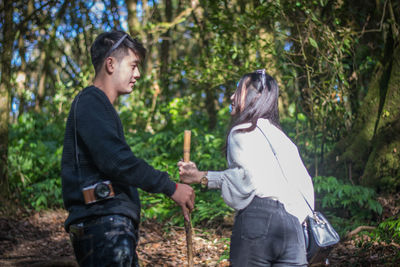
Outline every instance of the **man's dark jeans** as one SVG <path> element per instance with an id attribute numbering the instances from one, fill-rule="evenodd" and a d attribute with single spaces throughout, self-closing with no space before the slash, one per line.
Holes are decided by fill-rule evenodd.
<path id="1" fill-rule="evenodd" d="M 82 222 L 70 225 L 70 236 L 76 258 L 80 266 L 120 266 L 139 267 L 136 251 L 136 247 L 138 238 L 137 231 L 131 220 L 127 217 L 119 215 L 110 215 L 108 216 L 103 216 Z"/>
<path id="2" fill-rule="evenodd" d="M 305 243 L 301 225 L 296 217 L 291 215 L 284 210 L 284 205 L 277 201 L 269 198 L 263 198 L 255 197 L 253 201 L 244 209 L 238 212 L 236 216 L 231 238 L 230 257 L 231 266 L 237 267 L 264 266 L 262 267 L 271 266 L 277 267 L 290 266 L 307 266 Z"/>

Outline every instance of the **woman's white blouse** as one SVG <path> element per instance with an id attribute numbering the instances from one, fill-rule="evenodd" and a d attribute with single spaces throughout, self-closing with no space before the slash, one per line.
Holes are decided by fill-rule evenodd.
<path id="1" fill-rule="evenodd" d="M 276 159 L 267 140 L 258 128 L 250 132 L 238 132 L 234 130 L 250 127 L 249 123 L 239 125 L 233 128 L 228 137 L 227 155 L 228 169 L 224 171 L 209 171 L 207 176 L 209 180 L 208 188 L 213 189 L 221 189 L 221 193 L 224 200 L 229 206 L 237 210 L 245 208 L 252 200 L 254 196 L 263 197 L 274 197 L 284 204 L 286 211 L 295 216 L 302 222 L 311 212 L 300 192 L 301 191 L 308 201 L 312 208 L 314 208 L 314 191 L 312 181 L 301 159 L 296 146 L 282 131 L 265 119 L 259 119 L 257 124 L 268 138 L 276 153 L 280 164 L 286 177 L 284 177 Z"/>

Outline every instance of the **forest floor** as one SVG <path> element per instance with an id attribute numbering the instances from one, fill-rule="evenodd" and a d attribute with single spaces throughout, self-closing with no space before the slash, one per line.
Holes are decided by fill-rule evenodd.
<path id="1" fill-rule="evenodd" d="M 0 266 L 77 266 L 69 240 L 68 234 L 64 231 L 63 223 L 68 213 L 62 210 L 51 210 L 22 215 L 11 215 L 0 214 Z M 137 249 L 141 266 L 186 266 L 186 245 L 185 232 L 182 227 L 167 227 L 156 222 L 146 222 L 141 225 L 140 232 L 140 241 Z M 395 260 L 396 254 L 398 258 L 400 246 L 396 244 L 371 243 L 367 246 L 361 244 L 362 235 L 355 238 L 341 241 L 329 254 L 329 266 L 400 266 L 399 262 Z M 195 229 L 195 235 L 194 239 L 195 253 L 194 261 L 196 266 L 229 266 L 226 258 L 228 254 L 228 245 L 231 227 L 222 225 L 214 229 Z"/>

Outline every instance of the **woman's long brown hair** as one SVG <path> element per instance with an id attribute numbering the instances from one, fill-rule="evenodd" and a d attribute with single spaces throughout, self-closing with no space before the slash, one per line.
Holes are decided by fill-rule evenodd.
<path id="1" fill-rule="evenodd" d="M 232 129 L 239 124 L 250 123 L 250 127 L 242 129 L 238 129 L 239 132 L 248 132 L 253 130 L 256 128 L 258 119 L 261 118 L 267 119 L 278 128 L 280 129 L 278 104 L 279 88 L 276 81 L 268 74 L 262 75 L 262 73 L 254 72 L 243 75 L 235 92 L 235 113 L 232 117 L 230 125 L 228 129 L 225 148 L 226 150 L 228 137 Z M 244 103 L 241 103 L 243 94 L 245 94 Z M 265 78 L 264 84 L 261 79 Z"/>

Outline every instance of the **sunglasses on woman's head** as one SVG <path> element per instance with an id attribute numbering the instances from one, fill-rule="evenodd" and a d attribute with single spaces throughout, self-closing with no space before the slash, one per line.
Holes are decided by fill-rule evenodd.
<path id="1" fill-rule="evenodd" d="M 266 74 L 265 69 L 258 69 L 260 70 L 256 70 L 255 73 L 260 74 L 261 74 L 261 80 L 263 88 L 261 89 L 265 89 L 266 87 Z"/>

